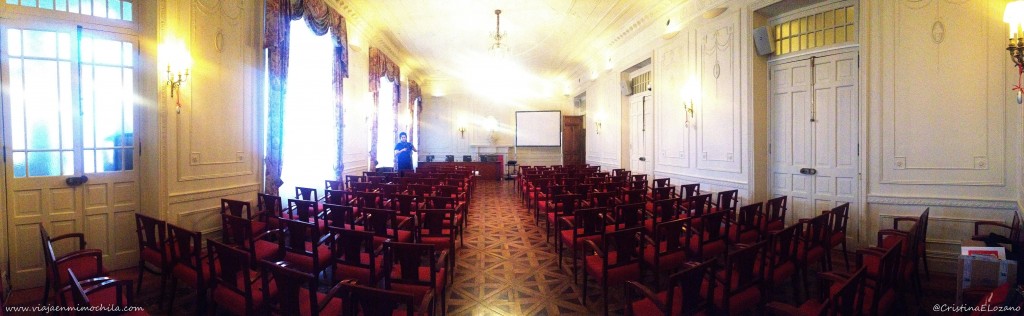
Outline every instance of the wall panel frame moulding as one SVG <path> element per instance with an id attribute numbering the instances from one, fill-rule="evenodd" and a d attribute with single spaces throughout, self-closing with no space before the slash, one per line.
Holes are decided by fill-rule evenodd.
<path id="1" fill-rule="evenodd" d="M 690 119 L 689 125 L 684 124 L 686 120 L 686 114 L 683 108 L 683 102 L 690 103 L 696 96 L 687 94 L 697 92 L 687 90 L 689 85 L 697 84 L 691 81 L 692 71 L 689 66 L 694 64 L 694 58 L 691 30 L 677 35 L 679 40 L 673 41 L 656 50 L 654 60 L 654 85 L 658 88 L 654 90 L 655 98 L 654 118 L 655 122 L 655 149 L 654 172 L 661 171 L 681 172 L 691 166 L 690 160 L 695 119 Z"/>
<path id="2" fill-rule="evenodd" d="M 237 27 L 253 23 L 254 8 L 251 2 L 241 1 L 193 0 L 188 2 L 189 22 L 189 45 L 194 61 L 191 77 L 187 84 L 182 102 L 181 113 L 175 114 L 177 149 L 177 173 L 179 181 L 221 178 L 254 174 L 254 156 L 256 146 L 254 141 L 254 95 L 255 73 L 251 64 L 259 64 L 254 57 L 259 48 L 254 46 L 253 33 L 259 28 Z"/>
<path id="3" fill-rule="evenodd" d="M 743 173 L 743 119 L 744 98 L 741 86 L 741 38 L 744 33 L 740 28 L 741 22 L 739 13 L 732 13 L 721 17 L 697 30 L 697 53 L 698 77 L 700 81 L 701 96 L 696 105 L 697 131 L 696 168 L 703 170 L 736 173 Z"/>
<path id="4" fill-rule="evenodd" d="M 1005 25 L 1002 21 L 1002 6 L 983 1 L 917 1 L 901 0 L 882 3 L 882 38 L 878 42 L 882 47 L 883 64 L 882 91 L 882 139 L 881 184 L 1005 185 L 1005 159 L 1006 107 L 1009 91 L 1006 78 Z M 958 67 L 948 67 L 953 62 Z"/>

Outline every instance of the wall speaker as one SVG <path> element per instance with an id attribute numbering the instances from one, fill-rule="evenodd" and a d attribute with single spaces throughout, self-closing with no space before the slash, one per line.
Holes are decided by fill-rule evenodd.
<path id="1" fill-rule="evenodd" d="M 620 83 L 620 89 L 623 96 L 628 96 L 632 94 L 632 89 L 628 81 L 626 80 L 621 80 Z"/>
<path id="2" fill-rule="evenodd" d="M 757 53 L 762 56 L 772 54 L 774 49 L 772 45 L 773 41 L 772 35 L 767 26 L 762 26 L 754 29 L 753 34 L 753 38 Z"/>

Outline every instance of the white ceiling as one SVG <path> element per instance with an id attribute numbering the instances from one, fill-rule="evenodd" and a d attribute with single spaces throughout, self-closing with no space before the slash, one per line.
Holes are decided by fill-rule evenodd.
<path id="1" fill-rule="evenodd" d="M 499 69 L 537 78 L 567 82 L 576 70 L 590 68 L 607 53 L 604 48 L 627 34 L 652 22 L 650 17 L 659 17 L 670 7 L 674 7 L 686 1 L 647 0 L 445 0 L 346 0 L 337 2 L 348 20 L 367 33 L 362 42 L 378 43 L 382 37 L 391 43 L 403 66 L 403 74 L 410 69 L 428 81 L 479 80 L 480 75 Z M 493 58 L 487 51 L 493 42 L 491 35 L 495 30 L 495 9 L 501 9 L 501 30 L 507 34 L 506 41 L 511 50 L 510 64 L 507 69 L 493 66 Z"/>

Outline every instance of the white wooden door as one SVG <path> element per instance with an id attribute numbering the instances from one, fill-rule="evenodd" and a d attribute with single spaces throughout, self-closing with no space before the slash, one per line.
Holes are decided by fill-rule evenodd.
<path id="1" fill-rule="evenodd" d="M 653 98 L 650 91 L 645 91 L 633 95 L 629 97 L 630 104 L 629 113 L 629 134 L 630 158 L 629 167 L 633 174 L 648 174 L 651 179 L 650 174 L 653 168 L 653 148 L 654 144 L 653 117 Z"/>
<path id="2" fill-rule="evenodd" d="M 136 164 L 138 160 L 135 137 L 135 67 L 139 45 L 133 37 L 60 25 L 7 23 L 0 28 L 0 57 L 4 66 L 0 78 L 3 82 L 3 131 L 9 243 L 13 287 L 24 288 L 42 285 L 46 275 L 38 224 L 44 224 L 51 236 L 74 232 L 84 232 L 88 248 L 103 250 L 105 268 L 112 270 L 130 266 L 138 260 L 138 247 L 134 230 L 134 214 L 139 207 Z M 58 256 L 78 246 L 71 243 L 56 244 Z M 69 184 L 68 179 L 84 181 L 78 184 Z"/>
<path id="3" fill-rule="evenodd" d="M 857 203 L 858 189 L 858 107 L 857 52 L 846 52 L 820 55 L 810 58 L 770 65 L 770 192 L 773 197 L 787 195 L 790 199 L 787 223 L 791 223 L 800 218 L 808 218 L 842 203 L 850 202 L 852 215 L 860 211 Z M 849 231 L 856 231 L 855 216 L 851 216 Z M 852 238 L 856 234 L 847 234 Z"/>

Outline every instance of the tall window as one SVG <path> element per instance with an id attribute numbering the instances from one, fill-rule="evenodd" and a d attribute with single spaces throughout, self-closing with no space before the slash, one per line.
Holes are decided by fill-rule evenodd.
<path id="1" fill-rule="evenodd" d="M 133 4 L 133 0 L 6 0 L 6 4 L 18 5 L 27 7 L 75 13 L 117 20 L 132 21 L 133 17 L 132 10 Z"/>
<path id="2" fill-rule="evenodd" d="M 385 75 L 380 78 L 380 84 L 378 105 L 378 131 L 377 154 L 378 168 L 389 167 L 394 167 L 394 150 L 396 142 L 395 126 L 396 122 L 396 115 L 393 103 L 394 85 Z"/>
<path id="3" fill-rule="evenodd" d="M 333 178 L 336 155 L 336 141 L 337 134 L 335 129 L 333 75 L 333 54 L 334 48 L 330 35 L 317 36 L 309 29 L 304 19 L 291 22 L 289 68 L 286 99 L 284 106 L 284 133 L 282 141 L 282 179 L 284 183 L 280 190 L 282 196 L 290 196 L 296 186 L 320 188 L 325 180 Z"/>

